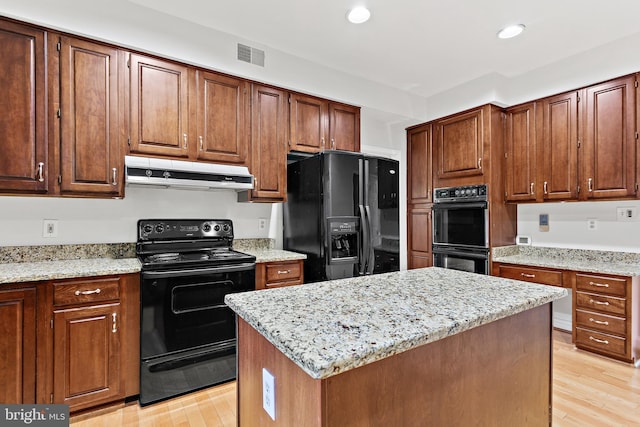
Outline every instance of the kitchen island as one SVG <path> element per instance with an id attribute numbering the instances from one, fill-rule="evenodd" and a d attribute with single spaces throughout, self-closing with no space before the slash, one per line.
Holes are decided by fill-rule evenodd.
<path id="1" fill-rule="evenodd" d="M 437 268 L 428 268 L 283 288 L 228 295 L 224 300 L 238 314 L 238 422 L 240 426 L 316 426 L 521 425 L 549 425 L 551 402 L 551 301 L 567 295 L 565 289 Z M 264 386 L 272 389 L 263 395 Z"/>

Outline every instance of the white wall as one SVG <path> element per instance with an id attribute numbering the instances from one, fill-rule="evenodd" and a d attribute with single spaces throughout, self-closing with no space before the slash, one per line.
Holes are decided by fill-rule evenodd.
<path id="1" fill-rule="evenodd" d="M 640 216 L 640 201 L 600 201 L 596 202 L 580 202 L 529 204 L 518 204 L 518 234 L 531 236 L 533 246 L 563 247 L 631 252 L 640 252 L 640 221 L 637 216 L 633 222 L 621 222 L 616 220 L 616 207 L 635 207 L 637 212 Z M 549 232 L 539 232 L 538 220 L 540 214 L 549 214 Z M 597 228 L 593 231 L 587 228 L 587 219 L 595 219 Z"/>

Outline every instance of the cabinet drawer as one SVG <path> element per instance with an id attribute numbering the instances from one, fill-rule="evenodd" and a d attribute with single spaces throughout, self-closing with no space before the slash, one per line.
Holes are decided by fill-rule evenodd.
<path id="1" fill-rule="evenodd" d="M 576 289 L 579 290 L 589 292 L 603 293 L 622 297 L 626 297 L 626 288 L 627 280 L 620 278 L 608 277 L 604 276 L 581 274 L 576 274 Z"/>
<path id="2" fill-rule="evenodd" d="M 596 330 L 610 334 L 626 335 L 626 320 L 625 318 L 610 316 L 593 312 L 589 312 L 581 310 L 576 310 L 576 326 Z"/>
<path id="3" fill-rule="evenodd" d="M 53 284 L 53 301 L 55 306 L 78 304 L 92 303 L 119 299 L 119 278 L 106 278 L 104 279 L 78 280 L 66 282 L 58 282 Z"/>
<path id="4" fill-rule="evenodd" d="M 507 266 L 501 265 L 499 268 L 500 276 L 505 278 L 556 286 L 563 286 L 563 276 L 561 271 L 556 271 L 525 267 Z"/>
<path id="5" fill-rule="evenodd" d="M 618 355 L 625 356 L 626 339 L 617 337 L 577 327 L 576 330 L 576 346 L 582 346 L 600 350 L 610 353 L 614 353 Z"/>
<path id="6" fill-rule="evenodd" d="M 626 299 L 623 298 L 611 297 L 598 294 L 587 293 L 578 291 L 576 294 L 576 307 L 591 310 L 595 310 L 612 314 L 622 315 L 622 316 L 626 317 Z"/>
<path id="7" fill-rule="evenodd" d="M 301 275 L 301 263 L 298 261 L 293 261 L 291 262 L 286 262 L 268 263 L 266 266 L 266 285 L 282 283 L 283 282 L 299 282 L 296 284 L 302 284 Z"/>

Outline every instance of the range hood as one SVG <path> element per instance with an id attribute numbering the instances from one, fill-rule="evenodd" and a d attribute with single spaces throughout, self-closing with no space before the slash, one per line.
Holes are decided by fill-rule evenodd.
<path id="1" fill-rule="evenodd" d="M 254 178 L 249 172 L 248 167 L 162 159 L 133 156 L 125 156 L 126 185 L 134 185 L 196 189 L 229 189 L 238 191 L 254 189 Z"/>

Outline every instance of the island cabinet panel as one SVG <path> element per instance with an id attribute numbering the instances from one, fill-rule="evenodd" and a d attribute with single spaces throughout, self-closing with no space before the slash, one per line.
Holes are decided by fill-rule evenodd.
<path id="1" fill-rule="evenodd" d="M 0 53 L 3 63 L 0 75 L 0 92 L 3 98 L 3 112 L 0 116 L 0 186 L 0 192 L 46 192 L 48 188 L 47 179 L 50 165 L 47 158 L 48 150 L 47 120 L 45 111 L 47 91 L 46 60 L 46 31 L 10 21 L 0 20 Z"/>
<path id="2" fill-rule="evenodd" d="M 314 153 L 322 151 L 326 148 L 330 148 L 327 143 L 329 131 L 328 114 L 329 104 L 327 100 L 310 96 L 295 93 L 291 93 L 289 101 L 290 105 L 290 149 L 298 151 Z"/>
<path id="3" fill-rule="evenodd" d="M 581 199 L 625 198 L 635 195 L 635 144 L 635 74 L 586 88 L 583 102 L 582 153 L 583 174 L 581 180 Z"/>
<path id="4" fill-rule="evenodd" d="M 245 164 L 248 158 L 249 118 L 249 93 L 250 85 L 247 81 L 214 73 L 197 70 L 197 109 L 196 113 L 197 131 L 197 159 L 224 163 Z"/>
<path id="5" fill-rule="evenodd" d="M 123 196 L 123 159 L 121 154 L 119 133 L 122 127 L 118 106 L 118 66 L 119 52 L 115 48 L 62 36 L 60 40 L 61 134 L 61 148 L 60 189 L 62 194 L 69 193 L 106 194 L 114 196 Z"/>
<path id="6" fill-rule="evenodd" d="M 368 426 L 485 425 L 549 425 L 551 412 L 551 307 L 548 304 L 448 337 L 324 379 L 313 379 L 244 321 L 238 318 L 238 426 L 315 426 L 330 427 L 364 425 Z M 269 371 L 275 378 L 275 420 L 271 419 L 262 406 L 262 369 Z"/>
<path id="7" fill-rule="evenodd" d="M 0 401 L 4 404 L 12 404 L 35 403 L 36 393 L 36 290 L 34 286 L 16 289 L 0 289 Z"/>
<path id="8" fill-rule="evenodd" d="M 287 193 L 286 184 L 287 140 L 289 119 L 287 102 L 288 93 L 279 89 L 253 83 L 251 90 L 251 147 L 250 170 L 254 177 L 254 189 L 238 193 L 238 201 L 285 201 Z"/>
<path id="9" fill-rule="evenodd" d="M 506 200 L 511 201 L 536 201 L 536 172 L 537 152 L 536 129 L 536 102 L 529 103 L 507 109 L 506 113 L 507 121 L 505 141 L 505 182 Z"/>
<path id="10" fill-rule="evenodd" d="M 542 200 L 575 200 L 578 196 L 578 120 L 579 114 L 578 91 L 573 91 L 567 93 L 549 97 L 537 102 L 539 105 L 538 116 L 542 115 L 542 124 L 538 131 L 539 159 L 537 163 L 538 174 L 538 194 L 542 189 Z"/>
<path id="11" fill-rule="evenodd" d="M 189 82 L 189 67 L 178 63 L 160 60 L 136 54 L 131 54 L 128 62 L 129 68 L 130 132 L 130 153 L 146 154 L 184 158 L 188 157 L 191 144 L 195 146 L 195 141 L 189 141 L 189 108 L 188 104 Z"/>

